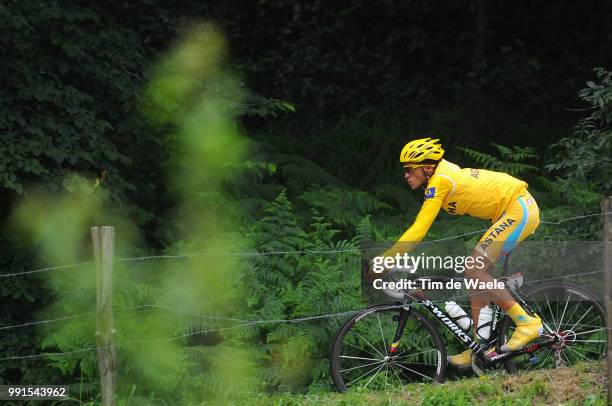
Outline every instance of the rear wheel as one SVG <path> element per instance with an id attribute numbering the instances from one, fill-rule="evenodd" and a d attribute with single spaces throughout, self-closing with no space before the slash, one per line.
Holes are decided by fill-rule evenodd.
<path id="1" fill-rule="evenodd" d="M 521 370 L 528 370 L 544 368 L 555 368 L 574 365 L 579 362 L 591 362 L 605 360 L 606 350 L 606 321 L 604 309 L 594 296 L 586 290 L 568 283 L 551 283 L 536 288 L 528 292 L 525 299 L 526 303 L 542 318 L 544 328 L 543 335 L 529 344 L 542 343 L 554 338 L 557 342 L 552 346 L 538 350 L 531 354 L 525 354 L 512 359 L 514 367 L 508 368 L 508 372 L 514 372 L 515 368 Z M 500 327 L 500 346 L 506 343 L 514 332 L 515 326 L 510 317 L 505 317 Z"/>
<path id="2" fill-rule="evenodd" d="M 370 388 L 385 389 L 390 386 L 403 386 L 411 382 L 442 382 L 446 367 L 446 352 L 441 336 L 428 319 L 414 309 L 410 308 L 406 326 L 397 351 L 393 354 L 389 350 L 395 336 L 401 307 L 394 305 L 377 305 L 355 315 L 341 328 L 334 341 L 331 353 L 331 372 L 334 383 L 339 391 L 355 388 Z"/>

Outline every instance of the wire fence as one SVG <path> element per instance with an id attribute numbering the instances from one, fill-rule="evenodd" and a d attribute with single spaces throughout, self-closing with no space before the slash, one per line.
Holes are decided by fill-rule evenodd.
<path id="1" fill-rule="evenodd" d="M 14 356 L 0 358 L 0 361 L 8 361 L 34 359 L 56 356 L 65 356 L 107 348 L 117 348 L 134 344 L 152 342 L 168 342 L 180 340 L 194 335 L 205 334 L 265 324 L 294 323 L 302 323 L 317 320 L 351 316 L 364 310 L 360 309 L 326 314 L 288 319 L 266 319 L 254 320 L 199 314 L 168 306 L 146 304 L 142 305 L 118 308 L 112 308 L 116 312 L 144 309 L 152 309 L 165 310 L 202 319 L 237 323 L 231 326 L 208 329 L 202 329 L 168 338 L 136 340 L 110 346 L 92 347 L 66 351 Z M 344 249 L 340 250 L 312 250 L 296 251 L 252 252 L 206 252 L 176 255 L 162 255 L 118 258 L 114 261 L 123 262 L 132 262 L 162 259 L 184 259 L 207 256 L 232 256 L 245 257 L 296 254 L 319 254 L 362 253 L 361 249 Z M 72 315 L 6 326 L 0 326 L 1 331 L 78 319 L 99 314 L 99 310 Z M 91 265 L 95 263 L 91 261 L 67 265 L 48 267 L 22 272 L 0 275 L 0 277 L 12 277 L 60 270 L 73 269 Z M 606 271 L 602 270 L 584 272 L 524 282 L 524 285 L 565 278 L 597 274 Z M 612 212 L 606 212 L 566 218 L 555 222 L 542 220 L 541 224 L 559 225 L 565 222 L 608 214 Z M 484 232 L 489 228 L 440 239 L 428 241 L 432 243 L 460 238 Z M 390 308 L 397 307 L 404 307 L 404 304 L 389 304 Z M 472 294 L 458 296 L 454 298 L 468 297 Z"/>
<path id="2" fill-rule="evenodd" d="M 282 251 L 260 252 L 253 251 L 239 252 L 205 252 L 184 254 L 168 255 L 155 255 L 136 257 L 123 257 L 114 259 L 117 262 L 133 262 L 154 260 L 161 259 L 186 259 L 210 256 L 254 257 L 280 255 L 317 254 L 321 255 L 351 253 L 360 253 L 364 250 L 357 248 L 350 249 L 328 250 L 304 250 Z M 49 267 L 14 273 L 0 274 L 0 278 L 20 276 L 52 271 L 70 269 L 93 265 L 94 261 L 87 261 L 68 265 L 64 265 Z M 607 214 L 612 214 L 612 212 L 597 213 L 572 217 L 556 221 L 541 221 L 540 224 L 560 225 L 565 222 L 600 216 Z M 428 244 L 456 239 L 485 232 L 490 228 L 484 228 L 466 233 L 438 239 L 430 240 L 423 242 Z M 380 249 L 385 247 L 369 247 L 368 250 Z"/>
<path id="3" fill-rule="evenodd" d="M 167 306 L 153 305 L 144 305 L 116 308 L 112 311 L 122 311 L 144 309 L 148 308 L 166 310 L 188 315 L 198 318 L 220 321 L 229 321 L 237 323 L 231 326 L 208 329 L 202 329 L 168 338 L 156 339 L 134 340 L 123 343 L 110 346 L 106 346 L 92 347 L 58 353 L 48 353 L 34 354 L 22 356 L 15 356 L 0 358 L 0 362 L 5 361 L 42 358 L 52 356 L 64 356 L 106 348 L 119 348 L 124 346 L 142 343 L 163 342 L 170 342 L 196 335 L 205 334 L 265 324 L 296 323 L 301 323 L 316 320 L 345 317 L 351 316 L 365 310 L 364 308 L 354 310 L 318 315 L 287 319 L 267 319 L 251 320 L 208 315 L 195 313 Z M 95 311 L 75 315 L 8 326 L 1 326 L 0 330 L 7 330 L 36 325 L 58 322 L 95 315 L 99 313 Z M 563 278 L 581 276 L 603 273 L 605 269 L 594 271 L 577 273 L 569 275 L 559 276 Z M 525 282 L 523 285 L 539 283 L 560 278 L 546 278 Z M 407 306 L 404 304 L 389 304 L 389 308 L 401 308 Z M 465 298 L 471 296 L 471 294 L 464 295 L 455 295 L 452 299 Z M 430 300 L 435 303 L 442 303 L 446 300 Z"/>
<path id="4" fill-rule="evenodd" d="M 291 319 L 282 319 L 252 320 L 208 315 L 187 311 L 169 306 L 149 304 L 134 306 L 112 308 L 114 312 L 120 312 L 133 310 L 150 309 L 155 309 L 171 311 L 176 313 L 190 316 L 196 318 L 219 321 L 228 321 L 252 325 L 267 323 L 296 323 L 320 319 L 338 317 L 355 313 L 361 310 L 348 311 L 344 312 L 302 317 Z M 8 330 L 37 325 L 47 324 L 75 319 L 95 315 L 100 313 L 100 311 L 91 311 L 69 316 L 30 322 L 7 326 L 0 326 L 0 331 L 4 330 Z M 572 277 L 597 274 L 605 272 L 602 268 L 601 270 L 557 276 L 552 278 L 546 278 L 523 282 L 523 285 L 526 285 Z M 452 298 L 463 298 L 471 296 L 472 294 L 456 295 Z"/>

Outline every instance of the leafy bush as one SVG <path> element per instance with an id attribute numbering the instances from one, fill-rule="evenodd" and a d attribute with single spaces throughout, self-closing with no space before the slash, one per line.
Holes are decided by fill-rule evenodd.
<path id="1" fill-rule="evenodd" d="M 612 131 L 612 73 L 600 68 L 595 69 L 597 82 L 588 81 L 586 87 L 579 92 L 579 97 L 590 106 L 586 109 L 593 111 L 588 116 L 580 120 L 574 130 L 574 136 L 563 138 L 550 146 L 551 156 L 545 166 L 550 176 L 538 178 L 550 193 L 550 199 L 554 207 L 546 213 L 549 219 L 558 219 L 600 212 L 599 203 L 603 197 L 612 195 Z M 545 226 L 543 231 L 548 235 L 563 239 L 601 239 L 601 218 L 596 216 L 585 218 L 563 227 Z"/>
<path id="2" fill-rule="evenodd" d="M 599 68 L 595 70 L 598 82 L 587 81 L 587 87 L 580 91 L 579 97 L 590 105 L 592 113 L 579 121 L 575 128 L 573 137 L 563 138 L 550 147 L 553 155 L 545 167 L 554 177 L 554 181 L 544 181 L 549 189 L 561 195 L 563 199 L 579 208 L 594 210 L 602 196 L 612 194 L 612 178 L 609 176 L 612 170 L 612 72 Z"/>

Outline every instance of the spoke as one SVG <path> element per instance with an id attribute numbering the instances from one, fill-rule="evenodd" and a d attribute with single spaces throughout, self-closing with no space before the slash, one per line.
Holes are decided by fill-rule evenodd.
<path id="1" fill-rule="evenodd" d="M 567 318 L 570 320 L 572 320 L 572 318 L 576 313 L 579 308 L 580 308 L 580 304 L 582 304 L 583 303 L 579 303 L 575 306 L 574 307 L 574 311 L 573 309 L 572 314 Z M 591 304 L 589 303 L 587 302 L 587 304 Z"/>
<path id="2" fill-rule="evenodd" d="M 385 390 L 387 389 L 388 383 L 388 377 L 389 367 L 387 363 L 387 368 L 385 370 Z"/>
<path id="3" fill-rule="evenodd" d="M 433 378 L 432 378 L 412 369 L 405 366 L 398 362 L 396 363 L 394 363 L 394 364 L 411 372 L 421 376 L 430 380 L 433 380 Z"/>
<path id="4" fill-rule="evenodd" d="M 375 347 L 367 340 L 356 331 L 353 332 L 356 334 L 378 353 L 380 356 L 384 358 L 384 355 Z"/>
<path id="5" fill-rule="evenodd" d="M 347 387 L 351 385 L 354 382 L 364 377 L 369 374 L 373 371 L 374 371 L 381 367 L 375 367 L 358 377 L 353 380 L 346 385 Z"/>
<path id="6" fill-rule="evenodd" d="M 574 348 L 578 348 L 583 351 L 590 352 L 594 354 L 604 355 L 606 353 L 606 349 L 604 348 L 598 349 L 599 345 L 593 345 L 582 344 L 578 345 L 575 345 Z"/>
<path id="7" fill-rule="evenodd" d="M 383 362 L 379 359 L 360 357 L 343 355 L 339 355 L 340 358 L 355 359 L 371 361 Z"/>
<path id="8" fill-rule="evenodd" d="M 593 319 L 591 320 L 589 320 L 589 324 L 580 324 L 579 326 L 588 327 L 600 327 L 603 325 L 605 325 L 605 320 L 600 320 L 600 323 L 597 323 L 597 322 L 599 318 L 601 317 L 596 314 L 595 314 Z M 590 324 L 591 323 L 596 323 L 598 324 L 596 325 Z"/>
<path id="9" fill-rule="evenodd" d="M 569 305 L 570 294 L 568 294 L 566 302 L 564 307 L 563 312 L 560 319 L 559 320 L 559 325 L 558 329 L 560 329 L 561 324 L 563 323 L 563 319 L 565 315 L 565 313 L 567 309 L 568 303 Z M 548 299 L 547 300 L 548 302 Z"/>
<path id="10" fill-rule="evenodd" d="M 401 361 L 405 364 L 416 365 L 432 366 L 434 366 L 437 364 L 433 363 L 423 363 L 415 362 L 405 361 Z M 395 361 L 397 360 L 392 360 Z M 398 362 L 399 364 L 399 361 Z"/>
<path id="11" fill-rule="evenodd" d="M 379 367 L 379 368 L 372 376 L 368 381 L 363 388 L 365 389 L 374 378 L 375 378 L 385 365 L 386 364 L 384 364 Z"/>
<path id="12" fill-rule="evenodd" d="M 545 361 L 549 358 L 552 352 L 552 351 L 548 350 L 550 351 L 547 351 L 546 355 L 542 361 L 541 360 L 542 365 L 545 365 Z"/>
<path id="13" fill-rule="evenodd" d="M 388 350 L 384 336 L 384 335 L 381 324 L 379 315 L 377 312 L 376 316 L 377 316 L 378 323 L 382 338 L 385 351 L 385 355 L 389 356 L 388 351 Z"/>
<path id="14" fill-rule="evenodd" d="M 406 355 L 406 357 L 410 356 L 414 356 L 430 352 L 435 351 L 437 350 L 435 349 L 431 349 L 423 351 L 417 353 L 411 354 Z M 401 358 L 403 354 L 404 354 L 409 350 L 406 350 L 396 356 L 393 358 Z"/>
<path id="15" fill-rule="evenodd" d="M 393 364 L 389 364 L 393 371 L 393 372 L 402 386 L 402 389 L 406 390 L 404 384 L 402 380 L 397 373 L 397 372 Z"/>
<path id="16" fill-rule="evenodd" d="M 553 323 L 556 327 L 557 324 L 554 317 L 553 312 L 550 305 L 549 301 L 548 296 L 546 293 L 545 296 L 548 307 L 550 311 L 551 317 L 553 321 Z"/>
<path id="17" fill-rule="evenodd" d="M 605 340 L 573 340 L 573 342 L 586 342 L 599 343 L 603 343 L 608 342 Z"/>
<path id="18" fill-rule="evenodd" d="M 351 343 L 347 342 L 344 344 L 347 344 L 361 351 L 363 351 L 375 357 L 376 357 L 376 354 L 374 354 L 362 347 L 359 347 Z"/>
<path id="19" fill-rule="evenodd" d="M 554 334 L 555 330 L 554 330 L 550 327 L 549 323 L 548 323 L 544 320 L 542 320 L 542 324 L 545 329 L 546 329 L 548 333 L 553 334 Z"/>
<path id="20" fill-rule="evenodd" d="M 542 321 L 543 326 L 548 332 L 553 333 L 554 333 L 555 330 L 551 328 L 544 318 Z M 538 303 L 539 302 L 533 302 L 539 311 L 539 314 L 543 316 L 545 313 Z M 553 321 L 554 323 L 554 319 L 553 317 Z"/>
<path id="21" fill-rule="evenodd" d="M 591 311 L 592 307 L 589 307 L 589 308 L 580 318 L 569 330 L 571 330 L 573 331 L 576 326 L 576 324 L 577 326 L 587 314 Z"/>
<path id="22" fill-rule="evenodd" d="M 374 362 L 358 366 L 345 369 L 339 371 L 340 373 L 347 372 L 352 370 L 369 366 L 376 364 L 382 363 L 384 361 L 378 361 Z"/>
<path id="23" fill-rule="evenodd" d="M 599 351 L 590 349 L 589 348 L 579 347 L 573 347 L 576 348 L 580 348 L 581 350 L 602 356 L 603 356 L 605 352 L 602 350 Z"/>
<path id="24" fill-rule="evenodd" d="M 594 324 L 586 324 L 580 323 L 575 326 L 577 327 L 590 328 L 594 328 L 605 329 L 605 328 L 600 322 L 598 325 Z M 563 326 L 570 326 L 574 324 L 568 323 L 564 323 Z M 568 328 L 563 329 L 562 327 L 562 330 L 567 330 L 570 328 Z"/>
<path id="25" fill-rule="evenodd" d="M 593 361 L 587 357 L 576 350 L 570 346 L 567 348 L 575 353 L 586 360 L 586 361 L 591 362 Z"/>
<path id="26" fill-rule="evenodd" d="M 556 314 L 558 314 L 559 306 L 559 302 L 557 299 L 555 302 L 556 312 Z"/>
<path id="27" fill-rule="evenodd" d="M 561 357 L 565 357 L 565 362 L 566 362 L 565 366 L 568 367 L 571 365 L 571 362 L 570 362 L 568 357 L 562 352 L 561 353 Z"/>
<path id="28" fill-rule="evenodd" d="M 601 327 L 599 328 L 583 332 L 577 333 L 575 333 L 576 336 L 584 334 L 588 334 L 593 333 L 598 331 L 602 331 L 606 329 L 605 327 Z"/>

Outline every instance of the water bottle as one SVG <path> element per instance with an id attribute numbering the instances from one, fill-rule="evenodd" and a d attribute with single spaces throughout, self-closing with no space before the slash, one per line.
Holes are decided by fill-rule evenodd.
<path id="1" fill-rule="evenodd" d="M 478 320 L 477 335 L 481 341 L 487 341 L 490 337 L 492 327 L 493 311 L 489 306 L 484 306 L 480 311 Z"/>
<path id="2" fill-rule="evenodd" d="M 462 329 L 467 330 L 469 329 L 472 323 L 471 318 L 467 314 L 458 304 L 453 301 L 449 301 L 445 303 L 445 310 L 451 317 Z"/>

